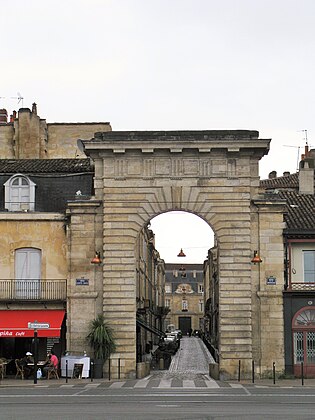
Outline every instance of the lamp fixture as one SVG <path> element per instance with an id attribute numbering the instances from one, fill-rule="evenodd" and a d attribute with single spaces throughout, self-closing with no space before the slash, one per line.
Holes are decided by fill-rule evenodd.
<path id="1" fill-rule="evenodd" d="M 254 255 L 252 259 L 251 258 L 251 263 L 255 264 L 253 265 L 257 264 L 259 264 L 263 261 L 262 260 L 259 255 L 257 250 L 255 250 L 254 253 Z"/>
<path id="2" fill-rule="evenodd" d="M 177 257 L 186 257 L 186 254 L 184 253 L 182 248 L 181 247 L 179 254 L 178 253 Z"/>
<path id="3" fill-rule="evenodd" d="M 94 258 L 91 260 L 91 264 L 101 264 L 101 261 L 100 252 L 97 252 L 96 250 Z"/>

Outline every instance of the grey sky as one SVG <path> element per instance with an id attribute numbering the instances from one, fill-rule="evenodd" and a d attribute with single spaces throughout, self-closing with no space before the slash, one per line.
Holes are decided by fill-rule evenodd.
<path id="1" fill-rule="evenodd" d="M 24 98 L 23 105 L 30 108 L 33 101 L 37 102 L 39 115 L 49 122 L 86 121 L 110 121 L 114 130 L 223 129 L 257 129 L 261 138 L 272 138 L 271 152 L 261 160 L 260 177 L 265 178 L 271 170 L 277 170 L 280 175 L 284 170 L 296 171 L 298 148 L 283 145 L 304 146 L 302 129 L 307 129 L 310 146 L 315 143 L 314 97 L 315 73 L 314 43 L 315 39 L 315 2 L 311 0 L 76 0 L 0 0 L 1 69 L 0 88 L 0 107 L 6 107 L 10 113 L 21 106 L 14 97 L 20 92 Z"/>

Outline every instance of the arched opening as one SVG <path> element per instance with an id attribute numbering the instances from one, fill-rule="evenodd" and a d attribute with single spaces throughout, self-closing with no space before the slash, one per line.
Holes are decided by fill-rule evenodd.
<path id="1" fill-rule="evenodd" d="M 206 302 L 214 296 L 213 285 L 208 276 L 209 256 L 213 252 L 215 239 L 213 230 L 202 218 L 192 213 L 181 211 L 170 211 L 156 216 L 141 230 L 137 242 L 136 273 L 137 279 L 136 294 L 137 320 L 136 349 L 138 362 L 151 361 L 154 367 L 154 357 L 159 354 L 165 356 L 165 351 L 177 351 L 178 347 L 170 345 L 165 336 L 177 330 L 180 336 L 193 336 L 202 337 L 210 346 L 211 340 L 210 333 L 211 317 L 210 312 L 205 312 Z"/>
<path id="2" fill-rule="evenodd" d="M 304 365 L 304 374 L 310 377 L 315 377 L 315 306 L 309 306 L 301 309 L 296 313 L 292 321 L 293 345 L 293 352 L 294 374 L 297 376 L 301 376 L 301 366 Z"/>

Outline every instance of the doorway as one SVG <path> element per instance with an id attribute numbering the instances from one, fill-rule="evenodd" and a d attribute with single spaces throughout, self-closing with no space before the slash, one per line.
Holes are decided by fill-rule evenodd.
<path id="1" fill-rule="evenodd" d="M 191 317 L 179 317 L 179 328 L 182 332 L 183 335 L 187 335 L 191 329 Z"/>

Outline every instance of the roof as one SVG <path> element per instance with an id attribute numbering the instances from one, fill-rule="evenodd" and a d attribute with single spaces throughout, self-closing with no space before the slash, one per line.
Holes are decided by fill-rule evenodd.
<path id="1" fill-rule="evenodd" d="M 265 189 L 267 197 L 274 198 L 278 198 L 286 200 L 286 212 L 284 217 L 286 224 L 285 234 L 293 234 L 291 233 L 306 235 L 311 234 L 315 234 L 315 196 L 310 194 L 299 194 L 299 173 L 295 173 L 284 176 L 263 180 L 260 181 L 260 187 Z"/>
<path id="2" fill-rule="evenodd" d="M 0 159 L 0 173 L 3 174 L 28 173 L 28 174 L 43 173 L 90 173 L 94 171 L 92 163 L 89 159 Z"/>

